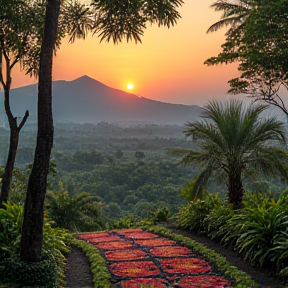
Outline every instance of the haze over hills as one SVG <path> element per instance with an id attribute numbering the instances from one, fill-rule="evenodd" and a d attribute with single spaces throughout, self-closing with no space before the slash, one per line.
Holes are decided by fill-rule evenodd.
<path id="1" fill-rule="evenodd" d="M 200 111 L 200 107 L 196 105 L 171 104 L 153 100 L 142 97 L 116 89 L 111 88 L 94 79 L 87 76 L 83 76 L 72 81 L 66 81 L 62 80 L 53 82 L 53 114 L 55 123 L 98 123 L 102 121 L 113 123 L 144 123 L 167 124 L 178 124 L 182 125 L 186 123 L 195 121 L 198 117 Z M 22 117 L 27 109 L 30 113 L 29 122 L 36 122 L 37 104 L 37 84 L 11 89 L 11 108 L 15 116 Z"/>

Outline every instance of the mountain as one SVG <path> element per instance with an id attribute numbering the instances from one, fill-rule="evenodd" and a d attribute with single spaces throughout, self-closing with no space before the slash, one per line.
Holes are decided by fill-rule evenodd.
<path id="1" fill-rule="evenodd" d="M 136 123 L 177 124 L 183 124 L 194 121 L 198 118 L 200 107 L 195 105 L 170 104 L 141 97 L 119 90 L 111 88 L 87 76 L 83 76 L 72 81 L 53 81 L 53 114 L 55 123 L 98 123 L 102 121 L 111 123 L 116 122 L 127 123 L 131 122 Z M 27 109 L 30 113 L 29 122 L 36 122 L 37 106 L 37 84 L 11 89 L 11 109 L 15 116 L 22 117 Z"/>

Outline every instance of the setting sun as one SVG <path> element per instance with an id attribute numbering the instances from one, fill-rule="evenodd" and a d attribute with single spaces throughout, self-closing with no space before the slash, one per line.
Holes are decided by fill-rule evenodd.
<path id="1" fill-rule="evenodd" d="M 127 88 L 128 90 L 132 90 L 134 87 L 134 85 L 130 83 L 128 85 L 127 83 Z"/>

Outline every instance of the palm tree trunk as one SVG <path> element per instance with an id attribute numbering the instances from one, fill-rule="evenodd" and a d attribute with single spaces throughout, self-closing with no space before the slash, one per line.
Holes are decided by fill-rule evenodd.
<path id="1" fill-rule="evenodd" d="M 241 205 L 243 197 L 245 191 L 243 187 L 241 179 L 241 174 L 240 176 L 230 175 L 228 181 L 227 185 L 228 191 L 228 203 L 233 204 L 234 208 L 238 208 Z"/>
<path id="2" fill-rule="evenodd" d="M 60 0 L 48 0 L 46 8 L 44 33 L 40 57 L 39 84 L 38 85 L 38 125 L 37 142 L 32 170 L 29 178 L 24 208 L 24 216 L 22 228 L 20 251 L 20 260 L 28 262 L 37 262 L 41 261 L 43 234 L 44 203 L 46 191 L 50 156 L 53 143 L 54 130 L 52 112 L 52 70 L 53 50 L 56 39 L 60 6 Z"/>

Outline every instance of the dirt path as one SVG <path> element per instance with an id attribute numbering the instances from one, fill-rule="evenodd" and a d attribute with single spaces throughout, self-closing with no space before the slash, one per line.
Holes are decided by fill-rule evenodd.
<path id="1" fill-rule="evenodd" d="M 92 274 L 90 269 L 90 265 L 89 262 L 84 253 L 80 250 L 73 248 L 69 254 L 68 255 L 67 260 L 68 264 L 67 275 L 67 288 L 93 288 Z"/>

